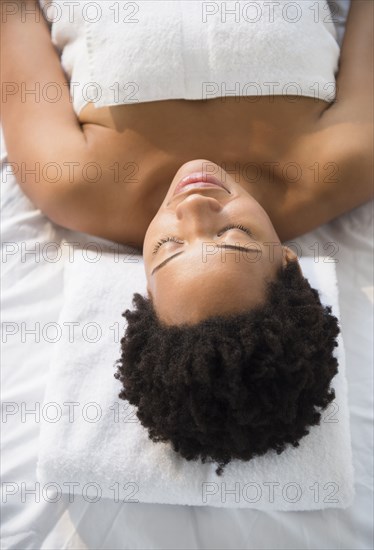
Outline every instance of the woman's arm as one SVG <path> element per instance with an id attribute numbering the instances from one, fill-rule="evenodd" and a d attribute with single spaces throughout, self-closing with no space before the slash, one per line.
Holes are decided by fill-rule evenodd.
<path id="1" fill-rule="evenodd" d="M 374 91 L 373 80 L 373 50 L 374 4 L 373 0 L 351 0 L 351 4 L 341 51 L 337 81 L 336 101 L 322 115 L 316 126 L 316 130 L 312 140 L 312 147 L 317 151 L 321 167 L 331 163 L 336 166 L 336 178 L 332 181 L 313 182 L 308 190 L 316 202 L 321 202 L 328 218 L 334 218 L 372 199 L 374 194 L 373 179 L 373 150 L 374 146 L 373 131 L 374 104 L 373 95 Z"/>
<path id="2" fill-rule="evenodd" d="M 1 121 L 7 149 L 9 162 L 14 163 L 14 172 L 21 187 L 36 205 L 48 214 L 50 209 L 56 208 L 57 201 L 64 209 L 64 199 L 68 199 L 72 183 L 70 162 L 84 163 L 87 156 L 87 147 L 85 135 L 74 112 L 70 99 L 68 83 L 60 63 L 59 56 L 52 43 L 48 25 L 41 11 L 37 0 L 1 0 L 1 82 L 2 88 L 1 111 Z M 46 168 L 48 163 L 56 163 L 56 170 L 50 164 L 49 177 Z M 57 101 L 52 101 L 57 91 L 61 94 Z M 58 176 L 58 181 L 52 181 Z"/>
<path id="3" fill-rule="evenodd" d="M 336 98 L 334 103 L 324 112 L 320 122 L 320 128 L 325 129 L 337 127 L 341 124 L 350 124 L 351 128 L 360 139 L 360 145 L 364 145 L 367 140 L 372 138 L 374 81 L 373 72 L 373 60 L 374 42 L 373 36 L 374 18 L 374 0 L 351 0 L 343 42 L 340 55 L 338 73 L 336 83 Z"/>
<path id="4" fill-rule="evenodd" d="M 9 160 L 19 184 L 27 196 L 54 222 L 70 229 L 141 247 L 149 216 L 142 202 L 142 187 L 126 180 L 126 168 L 117 176 L 113 168 L 115 163 L 125 166 L 129 162 L 134 165 L 137 158 L 142 155 L 135 144 L 136 155 L 132 155 L 129 147 L 124 151 L 116 131 L 94 124 L 80 124 L 71 103 L 68 82 L 61 66 L 59 56 L 52 42 L 48 25 L 42 14 L 37 0 L 0 0 L 1 14 L 1 79 L 2 88 L 1 119 Z M 49 101 L 48 88 L 51 84 L 50 93 L 54 88 L 61 91 L 61 96 L 57 102 Z M 95 171 L 88 168 L 92 163 L 99 171 L 98 178 Z M 56 170 L 61 173 L 55 182 Z"/>
<path id="5" fill-rule="evenodd" d="M 373 37 L 374 0 L 351 0 L 351 4 L 341 51 L 337 81 L 336 101 L 327 108 L 316 122 L 312 132 L 297 144 L 296 159 L 303 159 L 303 182 L 297 189 L 292 186 L 285 198 L 270 216 L 282 240 L 288 240 L 310 231 L 355 208 L 372 199 L 374 195 L 373 174 Z"/>
<path id="6" fill-rule="evenodd" d="M 126 193 L 121 192 L 113 174 L 113 163 L 109 162 L 106 152 L 110 146 L 111 154 L 109 158 L 121 159 L 125 165 L 129 156 L 125 157 L 123 149 L 114 143 L 115 131 L 93 124 L 80 124 L 70 100 L 69 85 L 61 65 L 58 53 L 52 43 L 48 24 L 42 13 L 37 0 L 0 0 L 1 13 L 1 83 L 2 87 L 1 120 L 8 156 L 18 182 L 26 195 L 53 221 L 61 226 L 125 243 L 141 244 L 145 232 L 140 199 L 136 185 L 126 185 Z M 87 168 L 93 164 L 102 170 L 98 178 Z M 57 102 L 49 100 L 54 89 L 62 92 Z"/>
<path id="7" fill-rule="evenodd" d="M 336 111 L 350 108 L 354 111 L 360 121 L 366 122 L 368 114 L 373 113 L 373 52 L 374 48 L 373 39 L 374 13 L 374 0 L 351 0 L 350 9 L 348 15 L 345 33 L 341 51 L 337 81 Z"/>

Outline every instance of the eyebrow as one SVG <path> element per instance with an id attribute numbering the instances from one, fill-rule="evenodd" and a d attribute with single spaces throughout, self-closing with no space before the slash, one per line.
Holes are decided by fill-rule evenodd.
<path id="1" fill-rule="evenodd" d="M 244 252 L 254 252 L 258 253 L 258 250 L 256 249 L 247 248 L 239 245 L 221 244 L 223 245 L 217 244 L 217 248 L 226 249 L 238 250 Z M 155 273 L 169 262 L 174 258 L 184 253 L 184 251 L 181 251 L 174 254 L 163 261 L 157 266 L 152 270 L 151 275 Z"/>

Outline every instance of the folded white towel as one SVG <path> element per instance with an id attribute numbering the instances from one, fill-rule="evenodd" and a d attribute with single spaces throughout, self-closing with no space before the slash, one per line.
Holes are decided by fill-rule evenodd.
<path id="1" fill-rule="evenodd" d="M 146 287 L 142 257 L 100 251 L 88 247 L 75 250 L 73 262 L 67 260 L 65 270 L 65 299 L 58 326 L 46 331 L 46 338 L 58 340 L 50 368 L 44 403 L 42 408 L 40 446 L 37 474 L 40 483 L 52 483 L 65 493 L 83 494 L 87 500 L 110 498 L 116 501 L 254 508 L 265 510 L 311 510 L 331 507 L 344 508 L 351 504 L 354 494 L 351 449 L 343 343 L 340 335 L 337 352 L 339 371 L 332 381 L 337 396 L 322 416 L 321 425 L 310 428 L 310 434 L 301 439 L 299 448 L 288 448 L 279 456 L 273 451 L 247 462 L 234 460 L 227 465 L 221 478 L 215 474 L 216 465 L 186 460 L 173 451 L 169 443 L 153 443 L 135 415 L 135 408 L 117 397 L 120 389 L 118 380 L 114 378 L 114 361 L 120 357 L 120 339 L 124 331 L 124 320 L 120 313 L 131 307 L 133 292 L 145 293 Z M 302 258 L 300 266 L 313 287 L 320 289 L 322 303 L 331 305 L 335 315 L 339 316 L 335 266 L 320 259 L 317 263 L 311 258 Z"/>

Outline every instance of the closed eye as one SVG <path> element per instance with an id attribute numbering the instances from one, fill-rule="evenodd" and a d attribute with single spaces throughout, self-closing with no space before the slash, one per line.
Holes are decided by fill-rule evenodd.
<path id="1" fill-rule="evenodd" d="M 217 236 L 220 236 L 231 229 L 238 229 L 244 232 L 252 238 L 254 238 L 254 236 L 251 230 L 248 228 L 240 224 L 231 224 L 226 226 L 218 232 Z"/>
<path id="2" fill-rule="evenodd" d="M 153 250 L 152 254 L 155 255 L 160 247 L 164 244 L 171 241 L 174 242 L 181 244 L 183 244 L 183 241 L 174 236 L 167 236 L 169 237 L 162 238 L 158 241 Z"/>
<path id="3" fill-rule="evenodd" d="M 252 231 L 248 228 L 240 224 L 230 224 L 221 229 L 217 234 L 218 237 L 222 236 L 226 232 L 232 229 L 238 229 L 244 232 L 252 238 L 254 238 Z M 154 256 L 162 245 L 168 242 L 175 242 L 181 244 L 183 244 L 184 241 L 175 236 L 168 236 L 161 239 L 156 243 L 152 253 Z"/>

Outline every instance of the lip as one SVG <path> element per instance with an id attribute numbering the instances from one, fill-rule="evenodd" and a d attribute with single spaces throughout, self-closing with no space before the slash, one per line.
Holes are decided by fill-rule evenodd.
<path id="1" fill-rule="evenodd" d="M 175 188 L 173 195 L 176 195 L 194 188 L 214 188 L 219 187 L 229 193 L 229 191 L 222 183 L 219 179 L 212 175 L 206 174 L 202 172 L 196 172 L 184 177 L 180 180 Z"/>

